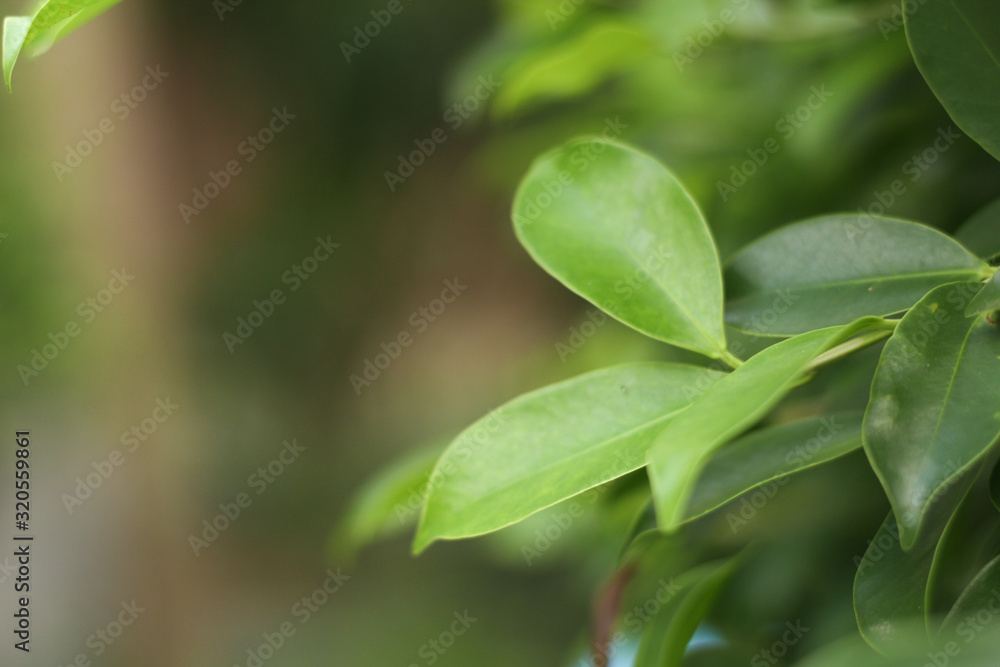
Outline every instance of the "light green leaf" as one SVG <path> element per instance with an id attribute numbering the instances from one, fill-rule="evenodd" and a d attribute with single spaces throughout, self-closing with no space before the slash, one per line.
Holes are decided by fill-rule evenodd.
<path id="1" fill-rule="evenodd" d="M 734 558 L 705 564 L 682 574 L 673 583 L 677 589 L 665 603 L 657 599 L 662 605 L 657 613 L 644 627 L 639 649 L 634 662 L 634 667 L 679 667 L 686 649 L 697 628 L 712 609 L 719 595 L 735 571 L 739 558 Z"/>
<path id="2" fill-rule="evenodd" d="M 937 492 L 983 456 L 1000 434 L 1000 348 L 1000 332 L 983 318 L 966 318 L 964 312 L 969 302 L 982 286 L 978 283 L 955 283 L 934 289 L 906 314 L 885 346 L 874 379 L 864 425 L 865 451 L 889 498 L 899 524 L 903 547 L 908 550 L 914 543 L 924 517 Z"/>
<path id="3" fill-rule="evenodd" d="M 1000 24 L 997 20 L 997 6 L 995 0 L 922 0 L 915 11 L 904 11 L 907 37 L 918 68 L 938 99 L 961 129 L 995 157 L 1000 159 Z"/>
<path id="4" fill-rule="evenodd" d="M 674 415 L 686 408 L 700 391 L 716 383 L 724 374 L 702 368 L 674 364 L 636 363 L 596 371 L 518 397 L 472 425 L 451 444 L 437 463 L 413 549 L 419 553 L 435 540 L 476 536 L 503 528 L 553 504 L 642 467 L 647 449 L 658 431 Z"/>
<path id="5" fill-rule="evenodd" d="M 929 511 L 926 526 L 916 543 L 906 549 L 901 545 L 899 527 L 891 512 L 870 543 L 857 571 L 854 584 L 854 606 L 859 628 L 866 641 L 882 653 L 891 653 L 913 638 L 905 631 L 917 620 L 925 625 L 924 639 L 926 644 L 927 614 L 930 608 L 931 582 L 942 537 L 976 479 L 975 473 L 961 477 L 940 495 Z"/>
<path id="6" fill-rule="evenodd" d="M 719 358 L 727 357 L 722 318 L 722 283 L 718 257 L 711 234 L 697 206 L 675 177 L 655 159 L 628 147 L 599 140 L 578 140 L 544 155 L 535 162 L 518 189 L 512 214 L 518 237 L 537 263 L 571 289 L 628 325 L 656 339 Z"/>
<path id="7" fill-rule="evenodd" d="M 989 266 L 945 234 L 921 224 L 888 218 L 843 214 L 807 220 L 779 229 L 754 242 L 736 254 L 726 266 L 725 277 L 728 303 L 725 321 L 733 327 L 760 335 L 784 336 L 847 323 L 864 316 L 886 316 L 906 310 L 934 287 L 950 282 L 981 279 L 989 275 Z"/>
<path id="8" fill-rule="evenodd" d="M 1000 309 L 1000 271 L 998 271 L 989 282 L 987 282 L 969 304 L 965 312 L 967 317 Z"/>
<path id="9" fill-rule="evenodd" d="M 647 457 L 657 515 L 661 530 L 672 531 L 682 522 L 695 485 L 706 465 L 718 448 L 762 418 L 795 384 L 818 356 L 863 330 L 886 327 L 885 322 L 878 318 L 866 318 L 847 326 L 818 330 L 779 342 L 754 356 L 735 371 L 707 389 L 692 403 L 691 407 L 669 422 L 658 435 Z"/>
<path id="10" fill-rule="evenodd" d="M 1000 255 L 1000 198 L 979 211 L 961 226 L 955 234 L 956 238 L 972 251 L 983 258 L 992 258 Z"/>
<path id="11" fill-rule="evenodd" d="M 3 66 L 5 81 L 9 90 L 11 90 L 11 82 L 12 70 L 21 51 L 31 25 L 31 17 L 26 17 L 9 16 L 4 19 L 3 30 Z"/>
<path id="12" fill-rule="evenodd" d="M 764 484 L 785 478 L 789 475 L 836 459 L 860 448 L 863 413 L 858 412 L 803 420 L 762 429 L 747 435 L 721 448 L 705 466 L 692 493 L 684 514 L 684 521 L 699 517 Z"/>
<path id="13" fill-rule="evenodd" d="M 577 33 L 530 50 L 510 66 L 503 75 L 503 84 L 497 91 L 494 108 L 496 115 L 507 117 L 524 113 L 544 104 L 579 97 L 613 76 L 627 71 L 654 56 L 654 45 L 648 35 L 625 22 L 615 19 L 604 19 L 594 21 Z"/>
<path id="14" fill-rule="evenodd" d="M 369 542 L 395 534 L 416 522 L 422 507 L 429 477 L 444 448 L 434 448 L 414 453 L 382 471 L 362 487 L 344 520 L 332 536 L 331 549 L 340 554 L 352 555 L 359 549 Z"/>
<path id="15" fill-rule="evenodd" d="M 47 50 L 53 43 L 121 1 L 122 0 L 47 0 L 41 4 L 31 17 L 7 17 L 4 22 L 3 49 L 3 65 L 5 82 L 10 90 L 13 68 L 23 50 L 29 47 L 35 56 Z"/>

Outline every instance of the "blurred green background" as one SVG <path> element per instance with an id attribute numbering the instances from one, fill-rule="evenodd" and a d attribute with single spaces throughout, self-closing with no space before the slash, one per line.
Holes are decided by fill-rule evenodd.
<path id="1" fill-rule="evenodd" d="M 253 665 L 248 655 L 288 621 L 297 629 L 265 665 L 570 665 L 583 655 L 590 602 L 624 536 L 580 529 L 528 565 L 522 551 L 548 516 L 485 539 L 440 545 L 414 560 L 405 535 L 380 542 L 351 559 L 337 529 L 363 482 L 402 456 L 442 443 L 487 410 L 524 391 L 612 363 L 640 359 L 695 359 L 610 322 L 569 355 L 559 352 L 587 317 L 588 306 L 544 274 L 516 244 L 508 218 L 514 187 L 534 156 L 570 138 L 620 126 L 622 139 L 659 156 L 688 186 L 708 218 L 724 257 L 767 230 L 811 215 L 871 208 L 898 178 L 906 187 L 885 212 L 951 230 L 1000 193 L 1000 166 L 967 137 L 926 155 L 951 122 L 915 69 L 890 1 L 773 0 L 411 0 L 347 60 L 344 49 L 389 2 L 254 3 L 126 1 L 40 58 L 17 65 L 13 94 L 0 97 L 0 272 L 4 297 L 1 412 L 7 430 L 32 429 L 35 481 L 35 645 L 28 663 L 4 645 L 4 664 L 70 665 L 81 654 L 98 665 Z M 796 480 L 739 539 L 768 534 L 779 546 L 733 598 L 768 597 L 752 611 L 733 602 L 730 615 L 761 614 L 761 627 L 803 615 L 825 629 L 810 636 L 815 645 L 852 630 L 849 599 L 854 562 L 888 510 L 877 482 L 860 454 Z M 785 412 L 818 400 L 864 406 L 863 372 L 878 356 L 874 350 L 797 394 Z M 230 349 L 223 337 L 277 288 L 287 296 L 246 341 Z M 242 492 L 253 502 L 196 556 L 191 540 Z M 339 570 L 350 577 L 304 624 L 293 606 Z M 275 108 L 296 116 L 250 163 L 239 146 L 268 125 Z M 187 223 L 181 210 L 233 159 L 242 169 Z M 390 188 L 385 177 L 439 129 L 445 138 L 411 175 Z M 351 382 L 403 331 L 413 340 L 367 387 Z M 19 371 L 72 321 L 82 329 L 36 376 Z M 262 489 L 249 479 L 292 439 L 306 449 Z M 283 280 L 316 246 L 318 236 L 341 245 L 305 281 Z M 112 644 L 92 639 L 132 599 L 145 611 Z M 86 306 L 123 267 L 135 279 L 89 320 Z M 108 458 L 117 449 L 125 460 L 81 502 L 66 501 Z M 465 611 L 477 620 L 443 654 L 427 647 Z M 122 117 L 121 100 L 158 66 L 168 74 Z M 440 295 L 448 279 L 468 287 L 433 320 L 419 313 Z M 99 135 L 101 141 L 68 172 L 53 167 L 74 147 Z M 807 616 L 829 598 L 846 601 L 845 614 L 829 620 Z M 156 428 L 131 452 L 121 436 L 144 423 Z M 762 164 L 745 166 L 770 138 L 781 147 Z M 150 420 L 160 398 L 180 406 L 160 424 Z M 9 575 L 2 571 L 4 614 L 14 605 Z M 4 14 L 22 13 L 22 2 L 4 2 Z M 107 118 L 115 130 L 93 134 Z M 6 479 L 13 455 L 0 462 Z"/>

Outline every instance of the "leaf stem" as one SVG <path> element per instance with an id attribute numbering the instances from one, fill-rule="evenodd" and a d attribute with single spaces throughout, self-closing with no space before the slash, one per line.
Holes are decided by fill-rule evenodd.
<path id="1" fill-rule="evenodd" d="M 877 329 L 848 340 L 832 348 L 814 359 L 805 369 L 805 373 L 811 373 L 826 364 L 851 354 L 888 338 L 895 330 L 898 320 L 883 320 L 884 328 Z"/>
<path id="2" fill-rule="evenodd" d="M 725 363 L 735 370 L 744 364 L 742 360 L 735 356 L 727 350 L 723 349 L 721 353 L 719 358 Z"/>

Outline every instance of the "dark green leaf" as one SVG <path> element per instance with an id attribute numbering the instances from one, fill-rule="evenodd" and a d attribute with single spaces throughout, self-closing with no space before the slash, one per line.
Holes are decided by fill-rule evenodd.
<path id="1" fill-rule="evenodd" d="M 939 643 L 951 640 L 965 645 L 978 638 L 984 632 L 993 637 L 1000 637 L 1000 557 L 996 557 L 988 563 L 970 583 L 949 613 L 942 625 L 938 638 Z"/>
<path id="2" fill-rule="evenodd" d="M 886 316 L 908 309 L 932 288 L 945 283 L 988 277 L 989 267 L 952 239 L 931 227 L 895 219 L 846 214 L 807 220 L 776 230 L 744 248 L 732 258 L 725 270 L 727 297 L 726 323 L 757 335 L 784 336 L 847 323 L 864 316 Z"/>
<path id="3" fill-rule="evenodd" d="M 1000 24 L 997 20 L 998 7 L 995 0 L 921 0 L 912 11 L 905 11 L 906 32 L 917 65 L 931 89 L 959 127 L 994 156 L 1000 159 Z"/>
<path id="4" fill-rule="evenodd" d="M 729 559 L 702 565 L 679 576 L 673 584 L 678 588 L 665 603 L 657 599 L 663 605 L 643 630 L 639 650 L 634 662 L 634 667 L 676 667 L 680 665 L 688 644 L 698 627 L 711 610 L 720 593 L 735 571 L 739 559 Z"/>
<path id="5" fill-rule="evenodd" d="M 796 472 L 819 465 L 845 455 L 861 447 L 861 429 L 863 413 L 858 412 L 804 420 L 763 429 L 745 436 L 721 448 L 706 465 L 700 476 L 685 510 L 685 521 L 698 517 L 766 483 L 783 479 Z"/>
<path id="6" fill-rule="evenodd" d="M 646 451 L 656 434 L 671 417 L 686 408 L 699 392 L 717 382 L 724 374 L 702 368 L 671 364 L 627 364 L 594 372 L 518 397 L 471 426 L 451 444 L 436 465 L 414 546 L 417 553 L 436 540 L 470 537 L 500 529 L 546 507 L 642 467 Z"/>
<path id="7" fill-rule="evenodd" d="M 872 540 L 858 568 L 854 584 L 854 605 L 859 628 L 863 637 L 875 648 L 884 653 L 891 653 L 912 640 L 912 636 L 905 631 L 916 622 L 926 625 L 931 593 L 930 582 L 937 552 L 942 536 L 960 504 L 975 480 L 975 475 L 965 475 L 940 495 L 929 511 L 925 529 L 915 544 L 905 551 L 900 541 L 900 532 L 894 516 L 890 514 Z"/>
<path id="8" fill-rule="evenodd" d="M 722 283 L 719 263 L 713 239 L 697 205 L 672 174 L 656 160 L 633 149 L 599 140 L 576 141 L 538 158 L 521 183 L 512 211 L 518 238 L 537 262 L 566 286 L 630 326 L 657 339 L 717 358 L 727 357 L 722 318 Z"/>
<path id="9" fill-rule="evenodd" d="M 1000 198 L 979 211 L 961 226 L 955 234 L 956 238 L 972 251 L 983 258 L 993 258 L 1000 254 Z"/>
<path id="10" fill-rule="evenodd" d="M 1000 434 L 1000 331 L 982 318 L 965 318 L 965 307 L 982 286 L 978 283 L 959 283 L 938 287 L 921 300 L 901 321 L 883 351 L 873 383 L 864 425 L 865 449 L 875 471 L 883 483 L 899 524 L 904 549 L 913 545 L 926 512 L 939 490 L 948 486 L 954 478 L 982 457 Z"/>

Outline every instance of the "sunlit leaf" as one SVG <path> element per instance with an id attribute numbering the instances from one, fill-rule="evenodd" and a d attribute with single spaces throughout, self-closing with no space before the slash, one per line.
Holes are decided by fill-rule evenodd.
<path id="1" fill-rule="evenodd" d="M 4 22 L 3 47 L 3 66 L 5 82 L 10 90 L 13 69 L 20 55 L 26 48 L 32 50 L 34 55 L 44 52 L 56 41 L 120 2 L 122 0 L 48 0 L 40 5 L 31 17 L 7 17 Z"/>
<path id="2" fill-rule="evenodd" d="M 644 464 L 646 451 L 656 434 L 670 418 L 687 407 L 699 392 L 717 382 L 724 374 L 706 369 L 672 364 L 630 364 L 600 370 L 518 397 L 472 425 L 447 449 L 436 465 L 413 549 L 420 552 L 435 540 L 469 537 L 500 529 L 544 508 L 637 469 Z"/>
<path id="3" fill-rule="evenodd" d="M 717 358 L 726 356 L 722 316 L 722 283 L 718 257 L 711 234 L 695 202 L 670 172 L 653 158 L 625 146 L 598 140 L 575 141 L 538 159 L 520 185 L 513 208 L 514 226 L 521 242 L 540 265 L 571 289 L 627 324 L 655 338 Z"/>

